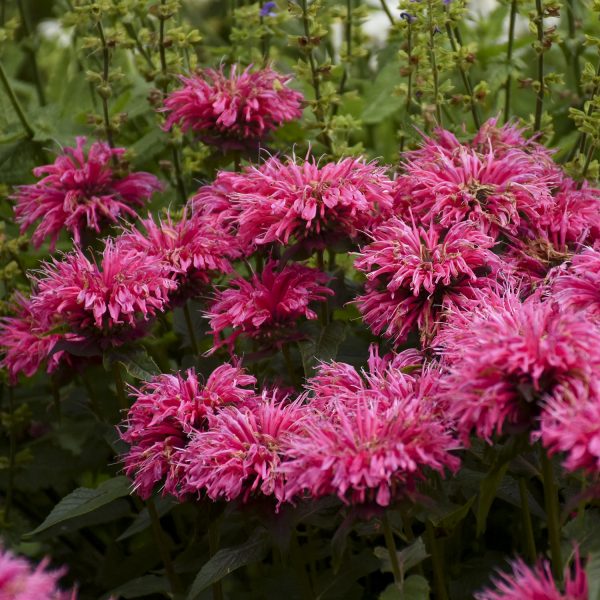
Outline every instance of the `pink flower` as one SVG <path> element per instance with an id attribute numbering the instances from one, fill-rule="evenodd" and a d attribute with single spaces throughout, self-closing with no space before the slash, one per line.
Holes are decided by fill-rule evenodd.
<path id="1" fill-rule="evenodd" d="M 424 342 L 430 340 L 437 330 L 444 311 L 452 305 L 466 306 L 473 297 L 473 288 L 492 285 L 496 279 L 492 277 L 503 263 L 490 249 L 494 246 L 494 240 L 471 224 L 463 223 L 455 225 L 445 232 L 433 226 L 429 228 L 410 226 L 398 219 L 392 218 L 375 231 L 373 242 L 361 250 L 355 263 L 357 269 L 366 273 L 367 279 L 366 294 L 359 296 L 356 301 L 365 321 L 376 335 L 382 334 L 393 339 L 395 343 L 403 342 L 412 330 L 418 329 Z"/>
<path id="2" fill-rule="evenodd" d="M 268 67 L 252 72 L 249 67 L 238 75 L 236 65 L 232 65 L 228 78 L 221 70 L 205 69 L 189 78 L 181 77 L 183 87 L 171 93 L 167 98 L 163 110 L 169 112 L 165 125 L 166 130 L 178 123 L 184 131 L 191 130 L 199 134 L 203 142 L 227 149 L 241 148 L 258 145 L 268 134 L 284 123 L 301 117 L 302 94 L 286 87 L 292 77 L 282 75 Z"/>
<path id="3" fill-rule="evenodd" d="M 281 503 L 284 498 L 284 478 L 279 468 L 284 457 L 282 447 L 291 434 L 300 430 L 307 410 L 299 400 L 291 403 L 264 394 L 254 406 L 226 407 L 209 416 L 209 426 L 207 430 L 197 432 L 187 449 L 184 459 L 186 491 L 200 493 L 204 491 L 213 501 L 222 498 L 230 501 L 241 496 L 243 501 L 247 501 L 251 494 L 259 493 L 265 496 L 273 496 Z"/>
<path id="4" fill-rule="evenodd" d="M 244 404 L 254 395 L 255 378 L 247 373 L 238 365 L 223 364 L 213 372 L 202 387 L 194 370 L 190 369 L 184 374 L 156 376 L 139 389 L 133 389 L 134 401 L 120 436 L 131 448 L 123 458 L 126 474 L 134 479 L 134 488 L 142 498 L 150 497 L 155 486 L 164 480 L 164 492 L 178 497 L 182 495 L 180 487 L 184 473 L 180 465 L 180 461 L 194 431 L 206 427 L 208 417 L 218 408 L 231 404 Z"/>
<path id="5" fill-rule="evenodd" d="M 325 286 L 329 277 L 323 272 L 294 263 L 286 265 L 282 270 L 277 271 L 277 261 L 269 260 L 260 275 L 255 273 L 250 281 L 237 277 L 229 282 L 229 287 L 217 293 L 214 302 L 206 314 L 210 322 L 212 333 L 215 337 L 215 349 L 226 343 L 231 350 L 237 337 L 243 334 L 252 338 L 269 339 L 277 341 L 288 339 L 295 329 L 298 318 L 316 319 L 317 315 L 310 307 L 311 302 L 322 302 L 335 292 Z M 223 342 L 219 342 L 218 336 L 228 328 L 232 328 L 232 332 Z"/>
<path id="6" fill-rule="evenodd" d="M 459 447 L 434 404 L 420 394 L 417 386 L 412 386 L 409 378 L 391 365 L 385 373 L 370 372 L 363 382 L 357 373 L 352 375 L 350 385 L 346 384 L 346 376 L 352 368 L 333 365 L 332 369 L 324 365 L 317 379 L 308 385 L 316 395 L 316 406 L 325 406 L 326 412 L 316 411 L 303 425 L 303 430 L 291 437 L 285 452 L 288 457 L 282 468 L 286 475 L 286 498 L 290 500 L 297 495 L 306 493 L 314 497 L 336 495 L 346 503 L 374 502 L 385 507 L 398 498 L 410 496 L 417 480 L 425 478 L 428 469 L 444 473 L 445 467 L 456 472 L 460 460 L 450 453 Z M 332 385 L 332 376 L 337 373 L 340 377 L 336 384 Z"/>
<path id="7" fill-rule="evenodd" d="M 476 600 L 588 600 L 588 585 L 586 573 L 580 562 L 579 555 L 576 550 L 573 571 L 567 567 L 564 574 L 563 592 L 559 588 L 553 578 L 550 563 L 546 560 L 541 560 L 532 568 L 528 567 L 520 558 L 512 562 L 512 574 L 500 573 L 498 578 L 494 581 L 495 589 L 486 590 L 475 594 Z"/>
<path id="8" fill-rule="evenodd" d="M 49 329 L 55 326 L 64 324 L 83 339 L 95 339 L 103 345 L 118 344 L 137 335 L 145 321 L 165 309 L 169 295 L 177 286 L 161 261 L 148 255 L 123 256 L 112 240 L 107 240 L 102 255 L 100 264 L 90 261 L 79 248 L 59 259 L 43 265 L 41 273 L 34 281 L 37 291 L 32 297 L 31 306 L 40 320 L 40 327 Z"/>
<path id="9" fill-rule="evenodd" d="M 26 559 L 16 556 L 9 551 L 0 547 L 0 598 L 4 600 L 76 600 L 77 594 L 75 590 L 63 591 L 58 587 L 58 581 L 65 573 L 67 569 L 48 570 L 49 559 L 45 559 L 35 566 L 31 565 Z"/>
<path id="10" fill-rule="evenodd" d="M 32 308 L 30 300 L 18 294 L 16 299 L 17 311 L 15 316 L 0 318 L 0 346 L 3 356 L 0 366 L 8 370 L 10 383 L 14 385 L 20 372 L 29 377 L 33 376 L 43 362 L 47 360 L 47 372 L 52 373 L 59 367 L 62 361 L 66 356 L 63 351 L 52 352 L 57 342 L 65 338 L 64 334 L 51 333 L 47 330 L 39 327 L 39 320 Z"/>
<path id="11" fill-rule="evenodd" d="M 52 250 L 60 233 L 65 227 L 74 238 L 75 243 L 79 244 L 86 228 L 99 233 L 103 224 L 115 222 L 124 215 L 136 217 L 135 208 L 143 205 L 155 191 L 163 188 L 158 179 L 149 173 L 137 172 L 126 175 L 116 172 L 124 165 L 114 163 L 122 158 L 126 150 L 122 148 L 112 149 L 104 142 L 94 142 L 85 156 L 86 137 L 77 137 L 75 147 L 67 147 L 53 164 L 37 167 L 33 172 L 36 177 L 44 177 L 35 184 L 19 187 L 13 197 L 16 201 L 15 213 L 22 232 L 39 219 L 42 219 L 34 232 L 32 239 L 35 246 L 39 247 L 46 238 L 50 238 Z"/>
<path id="12" fill-rule="evenodd" d="M 579 381 L 575 381 L 558 388 L 554 393 L 552 398 L 545 404 L 540 426 L 542 443 L 552 454 L 561 452 L 567 455 L 562 465 L 571 472 L 580 469 L 592 474 L 600 472 L 600 391 L 596 380 L 587 385 Z"/>
<path id="13" fill-rule="evenodd" d="M 385 174 L 385 168 L 353 158 L 345 158 L 336 163 L 326 163 L 321 168 L 313 158 L 299 162 L 294 158 L 288 158 L 284 163 L 277 158 L 271 158 L 258 168 L 250 167 L 236 177 L 246 180 L 244 186 L 247 190 L 236 194 L 235 199 L 239 206 L 238 227 L 243 244 L 262 244 L 277 243 L 286 244 L 291 240 L 307 243 L 311 247 L 324 247 L 336 240 L 354 239 L 373 224 L 380 214 L 390 212 L 392 204 L 392 183 Z"/>
<path id="14" fill-rule="evenodd" d="M 548 159 L 540 160 L 522 150 L 514 149 L 504 150 L 500 152 L 489 146 L 480 152 L 462 144 L 451 150 L 438 145 L 434 140 L 426 140 L 425 148 L 411 157 L 405 167 L 405 172 L 396 183 L 395 201 L 400 215 L 406 216 L 410 212 L 422 223 L 436 222 L 445 227 L 465 220 L 474 222 L 484 231 L 496 238 L 500 232 L 515 233 L 523 218 L 535 220 L 537 213 L 552 202 L 551 190 L 558 182 L 558 171 L 548 167 Z"/>
<path id="15" fill-rule="evenodd" d="M 470 313 L 454 313 L 438 337 L 439 349 L 447 368 L 445 383 L 449 413 L 456 419 L 458 428 L 465 440 L 473 429 L 478 437 L 490 442 L 494 434 L 531 430 L 547 401 L 560 393 L 563 385 L 576 381 L 588 383 L 600 375 L 600 330 L 582 314 L 561 312 L 555 301 L 542 302 L 535 296 L 522 303 L 514 292 L 507 292 L 503 298 L 488 299 L 488 305 L 481 305 Z"/>
<path id="16" fill-rule="evenodd" d="M 569 269 L 554 281 L 553 292 L 556 300 L 576 310 L 586 310 L 596 319 L 600 319 L 600 249 L 587 248 L 580 254 L 573 256 Z"/>
<path id="17" fill-rule="evenodd" d="M 135 228 L 126 231 L 115 241 L 120 254 L 134 257 L 138 255 L 154 257 L 165 264 L 167 271 L 173 274 L 178 284 L 177 294 L 184 297 L 193 294 L 197 288 L 210 282 L 212 274 L 232 272 L 231 261 L 241 256 L 241 250 L 237 247 L 236 240 L 223 228 L 218 226 L 210 216 L 189 216 L 185 211 L 182 218 L 176 221 L 168 214 L 165 220 L 154 221 L 152 217 L 142 221 L 145 233 Z"/>

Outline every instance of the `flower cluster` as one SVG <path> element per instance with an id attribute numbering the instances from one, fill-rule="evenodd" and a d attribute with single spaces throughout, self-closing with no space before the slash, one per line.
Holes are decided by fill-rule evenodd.
<path id="1" fill-rule="evenodd" d="M 59 587 L 58 582 L 65 573 L 67 569 L 51 570 L 47 569 L 49 561 L 45 559 L 34 567 L 25 559 L 14 555 L 8 550 L 0 548 L 0 598 L 8 600 L 76 600 L 77 596 L 76 590 L 68 591 L 62 591 Z"/>
<path id="2" fill-rule="evenodd" d="M 139 172 L 124 174 L 119 172 L 124 167 L 120 162 L 126 150 L 122 148 L 112 148 L 102 142 L 94 142 L 86 153 L 84 148 L 87 141 L 85 137 L 77 137 L 76 147 L 66 147 L 53 164 L 34 168 L 34 175 L 43 179 L 32 185 L 21 186 L 13 197 L 16 202 L 15 211 L 16 218 L 23 232 L 40 219 L 32 238 L 35 246 L 39 247 L 45 239 L 50 239 L 52 250 L 60 233 L 66 228 L 73 237 L 75 243 L 79 244 L 85 231 L 90 230 L 98 233 L 104 224 L 117 222 L 123 216 L 137 217 L 136 209 L 142 206 L 154 192 L 162 188 L 158 179 L 149 173 Z"/>
<path id="3" fill-rule="evenodd" d="M 225 150 L 255 146 L 265 139 L 266 135 L 284 123 L 298 118 L 302 115 L 301 105 L 303 97 L 300 93 L 286 87 L 291 77 L 282 75 L 269 68 L 253 71 L 249 67 L 240 73 L 237 72 L 237 65 L 233 65 L 228 76 L 221 70 L 206 69 L 190 77 L 181 77 L 183 86 L 169 95 L 165 101 L 163 110 L 169 113 L 164 128 L 169 129 L 178 123 L 184 131 L 192 130 L 206 143 L 218 146 Z"/>

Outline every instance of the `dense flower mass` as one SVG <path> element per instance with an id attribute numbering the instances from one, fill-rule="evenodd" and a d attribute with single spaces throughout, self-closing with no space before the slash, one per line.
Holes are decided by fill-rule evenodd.
<path id="1" fill-rule="evenodd" d="M 233 64 L 228 77 L 222 70 L 204 69 L 199 74 L 181 78 L 183 86 L 169 95 L 164 102 L 164 110 L 169 112 L 164 128 L 169 129 L 178 123 L 184 131 L 193 130 L 204 142 L 227 149 L 258 145 L 270 132 L 286 122 L 299 118 L 302 114 L 301 104 L 303 99 L 302 94 L 287 87 L 291 77 L 280 74 L 268 67 L 253 72 L 250 67 L 238 74 L 237 66 Z"/>
<path id="2" fill-rule="evenodd" d="M 561 181 L 558 172 L 549 166 L 550 158 L 537 152 L 531 153 L 522 148 L 507 148 L 507 142 L 482 143 L 485 138 L 490 139 L 491 131 L 490 127 L 476 139 L 475 147 L 461 144 L 449 132 L 439 132 L 439 140 L 426 138 L 423 148 L 410 155 L 403 172 L 396 183 L 395 201 L 399 211 L 406 217 L 410 216 L 424 223 L 435 222 L 447 227 L 465 220 L 473 222 L 495 238 L 500 233 L 515 233 L 523 220 L 537 220 L 539 212 L 552 205 L 552 189 Z M 499 138 L 510 142 L 514 134 L 506 130 Z"/>
<path id="3" fill-rule="evenodd" d="M 76 591 L 61 591 L 58 582 L 65 573 L 66 569 L 52 570 L 47 569 L 49 560 L 45 559 L 36 566 L 32 566 L 26 559 L 16 556 L 9 551 L 0 547 L 0 599 L 5 600 L 76 600 L 77 596 Z"/>
<path id="4" fill-rule="evenodd" d="M 582 313 L 562 312 L 555 301 L 542 302 L 534 296 L 522 303 L 516 293 L 508 292 L 502 297 L 487 296 L 487 305 L 481 306 L 469 314 L 457 312 L 437 338 L 441 354 L 448 370 L 445 382 L 450 412 L 457 419 L 457 425 L 465 440 L 472 430 L 480 437 L 488 441 L 496 434 L 531 430 L 546 403 L 551 399 L 558 401 L 565 389 L 580 385 L 587 386 L 600 375 L 600 329 Z"/>
<path id="5" fill-rule="evenodd" d="M 33 244 L 38 248 L 48 237 L 53 248 L 60 233 L 66 228 L 78 245 L 81 241 L 84 231 L 88 229 L 98 233 L 105 223 L 115 223 L 122 216 L 136 216 L 136 208 L 142 206 L 154 192 L 162 188 L 158 178 L 142 171 L 123 175 L 119 171 L 123 166 L 115 164 L 125 155 L 125 148 L 111 148 L 104 142 L 94 142 L 85 154 L 86 137 L 77 137 L 76 147 L 67 147 L 53 164 L 37 167 L 33 170 L 35 177 L 43 177 L 36 184 L 20 186 L 14 196 L 16 218 L 23 232 L 38 220 L 40 221 L 32 236 Z"/>
<path id="6" fill-rule="evenodd" d="M 124 232 L 117 240 L 117 246 L 120 254 L 133 257 L 140 255 L 153 257 L 164 263 L 168 271 L 173 274 L 178 284 L 177 295 L 194 293 L 200 285 L 209 283 L 213 274 L 228 273 L 232 270 L 231 261 L 239 257 L 241 253 L 233 236 L 211 218 L 204 216 L 190 216 L 185 212 L 179 220 L 175 220 L 169 215 L 163 220 L 156 221 L 151 217 L 141 221 L 146 232 L 136 228 Z"/>
<path id="7" fill-rule="evenodd" d="M 141 497 L 148 498 L 157 484 L 164 481 L 164 492 L 180 497 L 182 478 L 186 472 L 181 463 L 185 448 L 195 431 L 206 427 L 208 418 L 216 409 L 229 405 L 243 404 L 253 397 L 256 380 L 238 365 L 223 364 L 214 371 L 202 386 L 194 370 L 190 369 L 184 374 L 158 375 L 138 389 L 132 390 L 135 400 L 129 412 L 120 437 L 131 446 L 124 459 L 126 474 L 134 480 L 134 488 Z"/>
<path id="8" fill-rule="evenodd" d="M 495 588 L 480 592 L 475 595 L 476 600 L 589 600 L 587 576 L 576 552 L 573 572 L 567 567 L 564 574 L 563 591 L 558 587 L 553 578 L 550 563 L 544 559 L 532 568 L 527 566 L 522 560 L 518 559 L 512 563 L 512 574 L 501 573 L 495 582 Z"/>
<path id="9" fill-rule="evenodd" d="M 313 496 L 336 495 L 344 502 L 352 503 L 375 502 L 381 506 L 386 506 L 396 499 L 410 496 L 417 480 L 423 478 L 427 469 L 435 470 L 443 474 L 446 468 L 455 471 L 459 465 L 459 459 L 450 452 L 459 447 L 432 400 L 424 396 L 400 367 L 406 357 L 400 357 L 398 366 L 388 363 L 387 372 L 378 372 L 377 357 L 373 357 L 371 373 L 364 382 L 348 365 L 322 366 L 316 380 L 309 382 L 309 387 L 315 395 L 317 407 L 322 406 L 324 411 L 316 410 L 304 423 L 302 432 L 291 437 L 286 453 L 289 458 L 282 467 L 287 476 L 286 495 L 289 500 L 302 493 Z"/>
<path id="10" fill-rule="evenodd" d="M 242 334 L 250 337 L 280 341 L 287 340 L 294 337 L 295 324 L 298 318 L 316 319 L 317 315 L 310 307 L 311 303 L 325 301 L 329 295 L 333 295 L 333 291 L 326 287 L 328 276 L 321 271 L 298 264 L 290 264 L 278 270 L 277 261 L 269 260 L 261 273 L 252 275 L 251 281 L 238 277 L 229 282 L 229 287 L 217 293 L 214 301 L 206 315 L 210 322 L 211 332 L 215 337 L 215 348 L 225 343 L 232 348 L 236 338 Z M 233 332 L 223 341 L 219 341 L 219 336 L 230 327 Z"/>
<path id="11" fill-rule="evenodd" d="M 259 493 L 265 496 L 273 496 L 281 503 L 284 498 L 284 476 L 279 467 L 284 457 L 282 448 L 290 435 L 301 430 L 303 421 L 307 411 L 298 401 L 288 403 L 285 399 L 277 399 L 277 393 L 270 396 L 265 394 L 250 405 L 227 407 L 208 416 L 209 424 L 207 430 L 198 432 L 188 446 L 183 461 L 186 467 L 185 486 L 186 491 L 200 494 L 204 492 L 213 500 L 223 498 L 229 501 L 239 497 L 246 501 L 252 494 Z"/>
<path id="12" fill-rule="evenodd" d="M 60 260 L 55 259 L 44 265 L 40 275 L 35 280 L 36 291 L 30 303 L 39 320 L 40 327 L 49 328 L 66 324 L 73 333 L 85 339 L 93 338 L 103 344 L 118 344 L 137 335 L 144 322 L 166 307 L 169 295 L 178 285 L 160 260 L 149 255 L 123 256 L 113 241 L 107 240 L 99 264 L 91 260 L 79 249 L 67 254 Z"/>
<path id="13" fill-rule="evenodd" d="M 398 343 L 404 341 L 412 330 L 418 329 L 424 341 L 430 340 L 437 330 L 442 314 L 451 306 L 463 307 L 473 301 L 475 288 L 487 287 L 494 284 L 501 261 L 490 249 L 494 246 L 494 240 L 469 223 L 456 224 L 446 232 L 434 226 L 424 227 L 411 226 L 399 219 L 393 218 L 377 228 L 373 235 L 373 242 L 362 249 L 355 263 L 357 269 L 366 273 L 367 279 L 366 293 L 356 300 L 365 321 L 375 334 L 382 334 Z"/>
<path id="14" fill-rule="evenodd" d="M 284 160 L 274 157 L 258 167 L 249 167 L 236 177 L 241 180 L 237 185 L 238 191 L 232 197 L 238 205 L 238 229 L 243 243 L 267 244 L 274 243 L 288 244 L 291 240 L 305 243 L 310 247 L 323 247 L 340 239 L 355 239 L 360 233 L 369 229 L 381 216 L 389 214 L 392 204 L 392 182 L 386 177 L 386 169 L 359 159 L 347 158 L 320 166 L 313 157 L 300 161 L 294 157 Z"/>

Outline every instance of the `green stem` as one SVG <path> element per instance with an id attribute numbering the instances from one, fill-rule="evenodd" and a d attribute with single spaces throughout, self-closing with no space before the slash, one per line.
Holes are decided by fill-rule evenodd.
<path id="1" fill-rule="evenodd" d="M 10 515 L 13 501 L 14 489 L 14 480 L 16 465 L 16 440 L 14 420 L 14 391 L 13 387 L 9 385 L 8 388 L 10 427 L 9 435 L 10 439 L 9 444 L 9 453 L 8 478 L 4 512 L 4 519 L 8 522 Z"/>
<path id="2" fill-rule="evenodd" d="M 562 579 L 562 568 L 561 547 L 560 542 L 561 536 L 560 515 L 558 493 L 554 479 L 552 462 L 543 448 L 540 448 L 541 456 L 541 462 L 544 490 L 544 497 L 547 520 L 547 524 L 553 572 L 558 581 Z"/>
<path id="3" fill-rule="evenodd" d="M 481 126 L 481 123 L 474 96 L 472 83 L 468 74 L 465 70 L 460 62 L 458 55 L 459 48 L 452 29 L 449 18 L 446 22 L 446 30 L 453 52 L 457 55 L 456 62 L 462 81 L 470 100 L 470 106 L 475 126 L 478 130 Z"/>
<path id="4" fill-rule="evenodd" d="M 109 74 L 110 62 L 110 53 L 101 21 L 99 19 L 97 26 L 102 48 L 103 69 L 102 73 L 103 85 L 104 90 L 99 95 L 101 99 L 105 132 L 107 142 L 111 148 L 114 148 L 114 140 L 108 105 L 108 95 L 110 88 Z"/>
<path id="5" fill-rule="evenodd" d="M 346 13 L 345 32 L 347 53 L 346 58 L 346 62 L 340 83 L 338 93 L 340 96 L 344 93 L 346 84 L 350 76 L 352 45 L 352 0 L 346 0 Z M 333 108 L 337 109 L 337 105 Z"/>
<path id="6" fill-rule="evenodd" d="M 568 29 L 568 35 L 572 43 L 572 53 L 570 56 L 571 62 L 570 66 L 572 70 L 576 89 L 578 90 L 578 93 L 581 97 L 581 71 L 579 57 L 579 46 L 575 48 L 576 30 L 576 23 L 575 4 L 574 0 L 566 0 L 566 9 Z"/>
<path id="7" fill-rule="evenodd" d="M 210 559 L 218 552 L 219 546 L 219 523 L 218 519 L 211 519 L 208 528 L 209 552 Z M 221 580 L 212 583 L 213 600 L 223 600 L 223 593 Z"/>
<path id="8" fill-rule="evenodd" d="M 29 44 L 26 49 L 27 54 L 29 54 L 29 59 L 32 70 L 39 103 L 43 106 L 46 104 L 46 99 L 41 80 L 39 68 L 37 62 L 35 51 Z M 17 0 L 19 10 L 21 18 L 21 21 L 26 37 L 32 40 L 32 33 L 28 15 L 24 5 L 23 0 Z"/>
<path id="9" fill-rule="evenodd" d="M 120 409 L 124 411 L 129 411 L 129 405 L 126 394 L 125 389 L 124 381 L 120 365 L 118 361 L 114 361 L 112 364 L 112 368 L 118 402 Z"/>
<path id="10" fill-rule="evenodd" d="M 193 323 L 190 312 L 189 308 L 189 304 L 186 302 L 183 307 L 183 310 L 187 327 L 188 333 L 190 340 L 190 345 L 193 352 L 196 357 L 199 353 L 199 349 L 196 336 L 194 330 Z"/>
<path id="11" fill-rule="evenodd" d="M 382 8 L 391 24 L 393 27 L 395 24 L 395 20 L 388 6 L 387 5 L 386 0 L 380 0 L 380 1 Z"/>
<path id="12" fill-rule="evenodd" d="M 5 70 L 1 62 L 0 63 L 0 80 L 21 124 L 29 138 L 33 138 L 35 134 L 33 128 L 29 123 L 21 105 L 16 96 L 11 86 Z"/>
<path id="13" fill-rule="evenodd" d="M 537 66 L 538 80 L 539 87 L 536 98 L 536 104 L 534 122 L 534 131 L 540 131 L 541 125 L 545 89 L 544 76 L 544 31 L 543 8 L 543 4 L 542 0 L 536 0 L 536 18 L 537 40 L 539 45 Z"/>
<path id="14" fill-rule="evenodd" d="M 582 171 L 581 178 L 585 178 L 590 165 L 593 158 L 594 152 L 595 154 L 596 147 L 594 143 L 591 143 L 588 149 L 587 155 L 586 156 L 586 160 Z"/>
<path id="15" fill-rule="evenodd" d="M 529 505 L 528 492 L 526 481 L 524 477 L 520 477 L 519 480 L 519 488 L 521 503 L 521 513 L 523 524 L 526 553 L 531 564 L 535 563 L 537 558 L 537 554 Z"/>
<path id="16" fill-rule="evenodd" d="M 282 352 L 290 380 L 293 385 L 299 387 L 301 381 L 299 381 L 291 359 L 289 348 L 285 343 L 282 347 Z"/>
<path id="17" fill-rule="evenodd" d="M 153 499 L 149 498 L 146 503 L 151 522 L 153 533 L 165 570 L 173 594 L 177 593 L 182 589 L 176 572 L 174 568 L 168 548 L 166 537 L 160 523 L 160 519 Z"/>
<path id="18" fill-rule="evenodd" d="M 436 594 L 436 600 L 448 600 L 448 594 L 445 583 L 443 559 L 436 537 L 434 528 L 431 522 L 427 519 L 426 526 L 426 535 L 428 550 L 431 556 L 434 575 Z"/>
<path id="19" fill-rule="evenodd" d="M 429 48 L 434 90 L 434 99 L 436 114 L 437 124 L 440 128 L 443 126 L 441 109 L 439 101 L 439 77 L 435 52 L 434 28 L 433 25 L 433 15 L 432 0 L 428 0 L 428 16 L 429 38 Z"/>
<path id="20" fill-rule="evenodd" d="M 517 0 L 512 0 L 511 4 L 509 22 L 508 42 L 507 53 L 507 68 L 510 69 L 512 64 L 513 50 L 514 46 L 515 30 L 516 17 L 518 13 Z M 504 118 L 505 124 L 510 118 L 510 111 L 512 88 L 512 74 L 509 70 L 505 84 L 505 95 Z"/>
<path id="21" fill-rule="evenodd" d="M 383 514 L 382 521 L 384 537 L 390 560 L 395 583 L 400 589 L 403 583 L 403 578 L 398 559 L 397 552 L 392 529 L 390 525 L 387 513 Z"/>

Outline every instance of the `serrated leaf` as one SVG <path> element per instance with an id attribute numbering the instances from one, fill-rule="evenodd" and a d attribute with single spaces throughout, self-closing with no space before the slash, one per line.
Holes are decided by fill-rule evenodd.
<path id="1" fill-rule="evenodd" d="M 156 575 L 146 575 L 132 580 L 114 589 L 104 597 L 107 600 L 110 598 L 138 598 L 147 597 L 156 594 L 164 594 L 170 591 L 170 586 L 168 581 L 165 577 L 161 577 Z"/>
<path id="2" fill-rule="evenodd" d="M 482 480 L 480 484 L 479 498 L 476 516 L 476 535 L 479 536 L 485 532 L 488 513 L 496 496 L 496 492 L 506 473 L 510 463 L 506 462 L 501 465 L 492 469 Z"/>
<path id="3" fill-rule="evenodd" d="M 476 498 L 474 494 L 467 502 L 462 505 L 460 505 L 449 503 L 443 506 L 437 507 L 435 513 L 429 515 L 429 519 L 435 527 L 441 527 L 450 530 L 457 526 L 467 515 Z"/>
<path id="4" fill-rule="evenodd" d="M 252 563 L 261 562 L 268 550 L 268 542 L 266 531 L 258 528 L 249 540 L 238 546 L 219 550 L 202 568 L 196 577 L 187 596 L 187 600 L 196 600 L 204 589 L 239 568 Z"/>
<path id="5" fill-rule="evenodd" d="M 403 587 L 403 600 L 429 600 L 430 594 L 430 587 L 427 579 L 420 575 L 414 574 L 405 579 Z"/>
<path id="6" fill-rule="evenodd" d="M 420 563 L 429 556 L 421 536 L 415 540 L 407 547 L 397 552 L 398 565 L 403 573 L 407 572 L 412 568 Z M 387 548 L 381 547 L 375 547 L 374 554 L 382 561 L 381 568 L 382 572 L 392 572 L 392 567 Z"/>
<path id="7" fill-rule="evenodd" d="M 129 480 L 124 475 L 107 480 L 94 489 L 88 488 L 78 488 L 63 498 L 53 509 L 41 525 L 26 536 L 33 536 L 60 523 L 89 513 L 123 496 L 129 495 L 131 485 Z"/>
<path id="8" fill-rule="evenodd" d="M 298 343 L 304 370 L 307 377 L 311 375 L 314 368 L 318 361 L 329 361 L 335 359 L 339 347 L 341 343 L 345 338 L 347 331 L 347 324 L 337 321 L 333 321 L 320 330 L 312 339 L 300 342 Z"/>
<path id="9" fill-rule="evenodd" d="M 121 349 L 117 350 L 112 350 L 104 355 L 104 360 L 105 368 L 109 369 L 110 365 L 115 362 L 120 362 L 131 376 L 137 379 L 145 381 L 160 373 L 160 369 L 144 348 L 134 348 L 126 350 Z"/>

